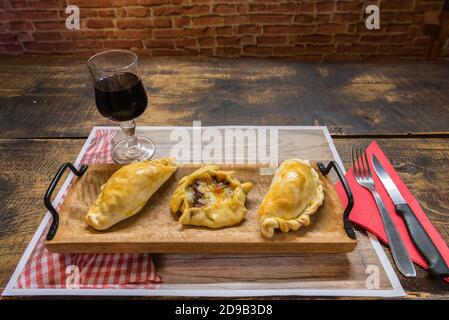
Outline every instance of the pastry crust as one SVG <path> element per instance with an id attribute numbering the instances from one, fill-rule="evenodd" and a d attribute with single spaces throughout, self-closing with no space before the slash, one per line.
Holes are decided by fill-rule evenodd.
<path id="1" fill-rule="evenodd" d="M 180 213 L 179 222 L 185 225 L 205 226 L 211 228 L 216 228 L 234 225 L 242 221 L 247 212 L 245 205 L 247 195 L 254 185 L 250 182 L 242 183 L 234 177 L 232 171 L 221 171 L 217 165 L 206 165 L 181 179 L 171 199 L 170 206 L 172 213 Z"/>
<path id="2" fill-rule="evenodd" d="M 172 159 L 167 158 L 163 159 L 138 162 L 123 166 L 115 172 L 101 188 L 101 192 L 97 199 L 91 206 L 85 218 L 85 222 L 89 225 L 98 230 L 104 230 L 121 221 L 134 215 L 140 211 L 150 198 L 160 187 L 178 168 Z"/>
<path id="3" fill-rule="evenodd" d="M 325 190 L 324 183 L 317 172 L 308 160 L 294 159 L 288 159 L 282 163 L 276 171 L 268 191 L 260 207 L 259 212 L 261 232 L 264 237 L 269 238 L 273 236 L 275 229 L 279 229 L 283 232 L 287 232 L 291 230 L 297 230 L 302 226 L 310 225 L 310 215 L 314 214 L 323 203 Z"/>

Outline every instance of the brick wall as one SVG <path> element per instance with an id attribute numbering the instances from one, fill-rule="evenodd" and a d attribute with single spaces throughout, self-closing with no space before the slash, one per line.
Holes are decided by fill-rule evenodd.
<path id="1" fill-rule="evenodd" d="M 430 10 L 439 10 L 445 0 L 380 0 L 376 1 L 336 0 L 313 1 L 221 0 L 0 0 L 0 53 L 17 54 L 29 53 L 48 54 L 69 54 L 88 55 L 110 48 L 126 48 L 150 56 L 197 55 L 235 57 L 281 57 L 308 60 L 353 60 L 377 58 L 399 58 L 424 59 L 430 42 L 420 27 L 423 13 Z M 379 4 L 381 9 L 381 30 L 366 30 L 364 8 L 370 4 Z M 70 4 L 78 5 L 81 11 L 81 29 L 70 31 L 65 28 L 65 7 Z M 443 51 L 443 55 L 449 56 L 447 47 Z"/>

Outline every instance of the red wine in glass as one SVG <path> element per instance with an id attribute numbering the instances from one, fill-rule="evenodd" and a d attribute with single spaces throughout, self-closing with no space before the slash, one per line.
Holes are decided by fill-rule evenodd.
<path id="1" fill-rule="evenodd" d="M 111 74 L 100 78 L 94 83 L 95 91 L 95 99 L 98 111 L 105 117 L 115 121 L 130 121 L 140 116 L 145 111 L 148 102 L 146 93 L 143 85 L 140 79 L 132 73 L 126 72 Z"/>
<path id="2" fill-rule="evenodd" d="M 147 107 L 148 99 L 137 68 L 138 57 L 135 53 L 125 50 L 109 50 L 95 55 L 90 58 L 87 63 L 94 85 L 95 93 L 95 99 L 98 111 L 105 117 L 111 120 L 119 122 L 124 136 L 123 140 L 117 143 L 112 151 L 112 157 L 115 162 L 120 163 L 127 163 L 149 159 L 155 154 L 155 144 L 150 138 L 143 136 L 136 136 L 135 131 L 136 125 L 134 120 L 143 114 Z"/>

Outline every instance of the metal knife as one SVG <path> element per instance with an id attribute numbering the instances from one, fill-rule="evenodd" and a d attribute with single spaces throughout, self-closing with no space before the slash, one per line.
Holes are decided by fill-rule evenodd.
<path id="1" fill-rule="evenodd" d="M 397 213 L 401 215 L 405 222 L 413 243 L 429 265 L 429 273 L 434 276 L 439 277 L 449 277 L 449 269 L 440 253 L 419 221 L 399 191 L 396 185 L 383 167 L 375 155 L 373 155 L 372 160 L 373 166 L 377 175 L 394 203 Z"/>

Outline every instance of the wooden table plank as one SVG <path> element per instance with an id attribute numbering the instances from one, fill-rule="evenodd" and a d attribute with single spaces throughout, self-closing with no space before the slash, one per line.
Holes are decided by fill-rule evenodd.
<path id="1" fill-rule="evenodd" d="M 207 125 L 328 125 L 333 135 L 371 135 L 440 134 L 448 135 L 449 111 L 449 82 L 445 81 L 449 72 L 449 63 L 394 62 L 378 64 L 372 63 L 330 63 L 320 64 L 274 60 L 242 59 L 237 60 L 217 59 L 182 59 L 159 58 L 155 59 L 142 59 L 140 66 L 141 73 L 149 94 L 149 108 L 137 122 L 148 125 L 191 125 L 192 120 L 200 120 Z M 0 138 L 67 137 L 86 137 L 94 125 L 112 124 L 99 115 L 95 108 L 92 84 L 85 66 L 85 59 L 69 57 L 10 57 L 0 56 L 0 128 Z"/>
<path id="2" fill-rule="evenodd" d="M 84 143 L 83 139 L 43 139 L 41 140 L 0 140 L 0 162 L 2 166 L 0 173 L 1 190 L 0 197 L 0 205 L 2 209 L 0 213 L 0 291 L 2 291 L 42 218 L 45 209 L 42 203 L 42 197 L 52 176 L 62 162 L 73 161 Z M 445 240 L 449 242 L 449 209 L 446 203 L 449 198 L 449 175 L 447 171 L 447 160 L 449 156 L 449 139 L 410 139 L 378 139 L 379 143 L 389 157 L 402 178 L 420 202 L 432 221 L 440 232 Z M 429 279 L 427 273 L 418 268 L 418 279 L 399 278 L 410 298 L 418 297 L 429 298 L 438 298 L 446 296 L 449 289 L 449 284 L 436 280 Z M 366 139 L 339 139 L 335 141 L 346 167 L 349 163 L 350 157 L 349 150 L 353 144 L 366 144 L 370 141 Z"/>

